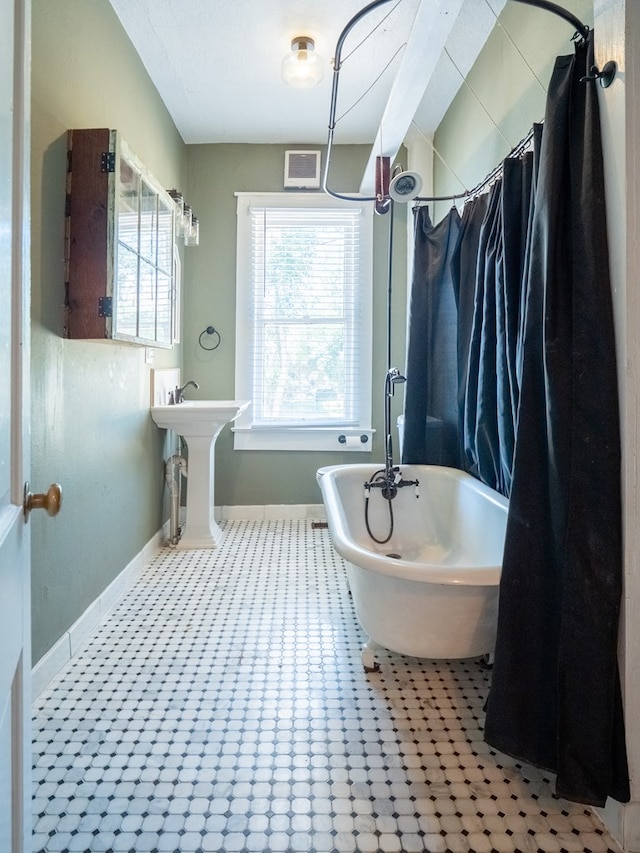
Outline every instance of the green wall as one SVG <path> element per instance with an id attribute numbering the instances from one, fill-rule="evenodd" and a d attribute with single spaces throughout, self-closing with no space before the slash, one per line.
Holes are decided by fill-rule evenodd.
<path id="1" fill-rule="evenodd" d="M 160 434 L 148 415 L 150 368 L 144 362 L 144 348 L 104 342 L 69 341 L 62 338 L 64 289 L 63 250 L 66 154 L 66 129 L 77 127 L 110 127 L 119 130 L 132 149 L 165 187 L 186 185 L 186 148 L 107 0 L 33 0 L 32 139 L 32 489 L 43 492 L 55 480 L 63 486 L 63 506 L 56 520 L 39 513 L 32 514 L 32 611 L 34 663 L 47 651 L 156 533 L 163 521 L 163 450 Z M 178 365 L 180 352 L 156 351 L 156 366 Z"/>
<path id="2" fill-rule="evenodd" d="M 188 146 L 188 196 L 200 217 L 201 236 L 200 247 L 187 249 L 185 264 L 184 315 L 184 377 L 197 380 L 201 389 L 193 397 L 226 399 L 234 396 L 235 318 L 236 191 L 283 191 L 284 153 L 287 148 L 319 148 L 298 143 L 294 145 L 241 145 L 223 144 Z M 389 215 L 374 218 L 373 399 L 373 425 L 376 430 L 371 453 L 328 452 L 234 451 L 231 429 L 226 426 L 216 443 L 216 504 L 221 505 L 250 505 L 322 503 L 315 479 L 316 468 L 327 464 L 383 462 L 383 386 L 386 367 L 386 324 Z M 394 225 L 392 361 L 399 368 L 404 366 L 406 283 L 406 205 L 396 206 Z M 370 151 L 370 146 L 339 146 L 334 149 L 331 166 L 331 185 L 343 192 L 356 192 Z M 214 352 L 206 353 L 198 345 L 198 336 L 208 324 L 219 330 L 223 342 Z M 402 396 L 399 392 L 394 401 L 394 416 L 401 412 Z"/>
<path id="3" fill-rule="evenodd" d="M 458 193 L 464 188 L 470 189 L 482 180 L 530 130 L 532 124 L 544 118 L 546 92 L 556 55 L 573 53 L 572 25 L 547 12 L 515 3 L 507 3 L 485 46 L 449 108 L 434 137 L 435 148 L 443 156 L 444 164 L 438 157 L 434 158 L 434 195 Z M 575 16 L 591 27 L 593 19 L 593 0 L 572 0 L 571 4 L 565 4 Z M 436 220 L 443 217 L 449 208 L 447 202 L 436 205 Z"/>

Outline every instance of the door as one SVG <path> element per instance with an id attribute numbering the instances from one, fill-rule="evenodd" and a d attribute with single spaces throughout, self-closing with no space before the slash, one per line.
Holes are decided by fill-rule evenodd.
<path id="1" fill-rule="evenodd" d="M 0 650 L 0 852 L 23 853 L 30 849 L 31 820 L 29 811 L 30 741 L 29 677 L 30 671 L 30 563 L 28 530 L 23 515 L 23 488 L 28 469 L 28 342 L 29 247 L 28 232 L 29 178 L 28 167 L 28 81 L 26 60 L 29 28 L 29 0 L 0 0 Z"/>

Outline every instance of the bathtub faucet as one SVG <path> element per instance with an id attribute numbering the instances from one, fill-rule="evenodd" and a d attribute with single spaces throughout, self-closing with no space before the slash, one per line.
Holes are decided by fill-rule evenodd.
<path id="1" fill-rule="evenodd" d="M 371 489 L 381 489 L 382 497 L 389 501 L 396 497 L 398 490 L 410 486 L 416 486 L 416 496 L 418 496 L 419 479 L 407 480 L 402 477 L 401 471 L 399 466 L 392 466 L 376 473 L 369 481 L 364 484 L 365 491 L 368 493 Z"/>
<path id="2" fill-rule="evenodd" d="M 390 541 L 394 530 L 394 517 L 392 501 L 397 495 L 399 489 L 411 485 L 415 486 L 417 499 L 419 497 L 418 488 L 419 480 L 404 480 L 398 465 L 379 470 L 364 484 L 365 502 L 364 512 L 365 516 L 365 526 L 370 537 L 378 544 L 384 544 Z M 373 533 L 369 523 L 369 501 L 371 489 L 379 489 L 382 497 L 387 503 L 389 519 L 389 526 L 387 535 L 383 538 L 379 538 Z"/>

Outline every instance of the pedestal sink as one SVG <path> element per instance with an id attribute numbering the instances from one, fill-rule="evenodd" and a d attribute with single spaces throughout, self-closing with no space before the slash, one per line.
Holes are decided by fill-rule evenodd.
<path id="1" fill-rule="evenodd" d="M 186 522 L 182 535 L 177 545 L 177 549 L 210 549 L 219 546 L 222 533 L 214 518 L 214 448 L 216 439 L 225 424 L 233 421 L 249 406 L 250 401 L 216 400 L 212 401 L 186 401 L 176 405 L 151 406 L 151 416 L 158 427 L 173 430 L 184 438 L 188 448 L 188 464 Z"/>

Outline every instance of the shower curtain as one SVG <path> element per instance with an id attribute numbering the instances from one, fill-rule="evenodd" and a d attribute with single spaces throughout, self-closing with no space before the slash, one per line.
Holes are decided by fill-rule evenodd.
<path id="1" fill-rule="evenodd" d="M 498 749 L 556 772 L 558 796 L 602 807 L 608 796 L 627 802 L 629 789 L 617 656 L 617 644 L 622 575 L 619 415 L 597 95 L 595 84 L 580 82 L 594 63 L 592 33 L 587 42 L 576 46 L 576 55 L 557 58 L 548 93 L 534 213 L 522 351 L 521 384 L 514 467 L 500 593 L 498 632 L 491 688 L 487 706 L 485 739 Z"/>
<path id="2" fill-rule="evenodd" d="M 409 329 L 404 410 L 405 421 L 402 459 L 404 463 L 440 464 L 459 467 L 457 368 L 456 361 L 448 355 L 457 345 L 457 313 L 451 274 L 451 259 L 458 237 L 461 218 L 454 207 L 440 224 L 432 226 L 428 208 L 422 207 L 415 210 L 414 231 L 414 262 L 409 314 Z"/>
<path id="3" fill-rule="evenodd" d="M 426 207 L 415 211 L 414 269 L 410 307 L 405 400 L 405 441 L 402 462 L 420 464 L 442 463 L 467 470 L 507 496 L 510 488 L 518 394 L 517 368 L 521 305 L 521 285 L 531 213 L 531 189 L 533 185 L 533 153 L 505 162 L 502 179 L 465 205 L 461 218 L 454 207 L 440 224 L 433 226 Z M 435 436 L 444 435 L 443 452 L 435 454 Z"/>
<path id="4" fill-rule="evenodd" d="M 510 493 L 519 392 L 518 373 L 518 343 L 520 326 L 522 278 L 527 259 L 527 238 L 532 208 L 531 191 L 533 184 L 533 153 L 527 153 L 524 157 L 504 160 L 502 177 L 489 190 L 477 242 L 474 280 L 469 282 L 470 270 L 464 268 L 460 245 L 455 252 L 453 273 L 460 305 L 465 291 L 473 292 L 474 303 L 470 328 L 459 319 L 460 335 L 467 344 L 460 427 L 464 449 L 464 468 L 507 497 Z M 478 197 L 468 205 L 471 219 L 480 201 Z"/>
<path id="5" fill-rule="evenodd" d="M 497 640 L 485 730 L 486 741 L 502 751 L 556 773 L 557 795 L 591 805 L 603 805 L 609 795 L 623 802 L 630 798 L 616 650 L 622 577 L 619 428 L 616 372 L 596 83 L 580 82 L 594 63 L 592 33 L 576 47 L 575 56 L 558 57 L 550 84 L 544 126 L 534 129 L 534 153 L 505 162 L 502 177 L 488 192 L 464 206 L 457 243 L 451 250 L 452 213 L 442 225 L 433 227 L 424 211 L 416 211 L 422 240 L 416 244 L 407 365 L 405 430 L 423 432 L 423 414 L 436 414 L 426 377 L 438 362 L 449 359 L 455 370 L 456 415 L 457 463 L 510 498 L 500 597 Z M 429 317 L 430 306 L 453 290 L 457 339 L 432 344 L 431 335 L 440 333 L 436 317 Z M 451 257 L 450 271 L 421 257 L 427 247 L 429 259 Z M 408 462 L 428 462 L 417 443 Z M 422 360 L 411 361 L 417 349 Z"/>

